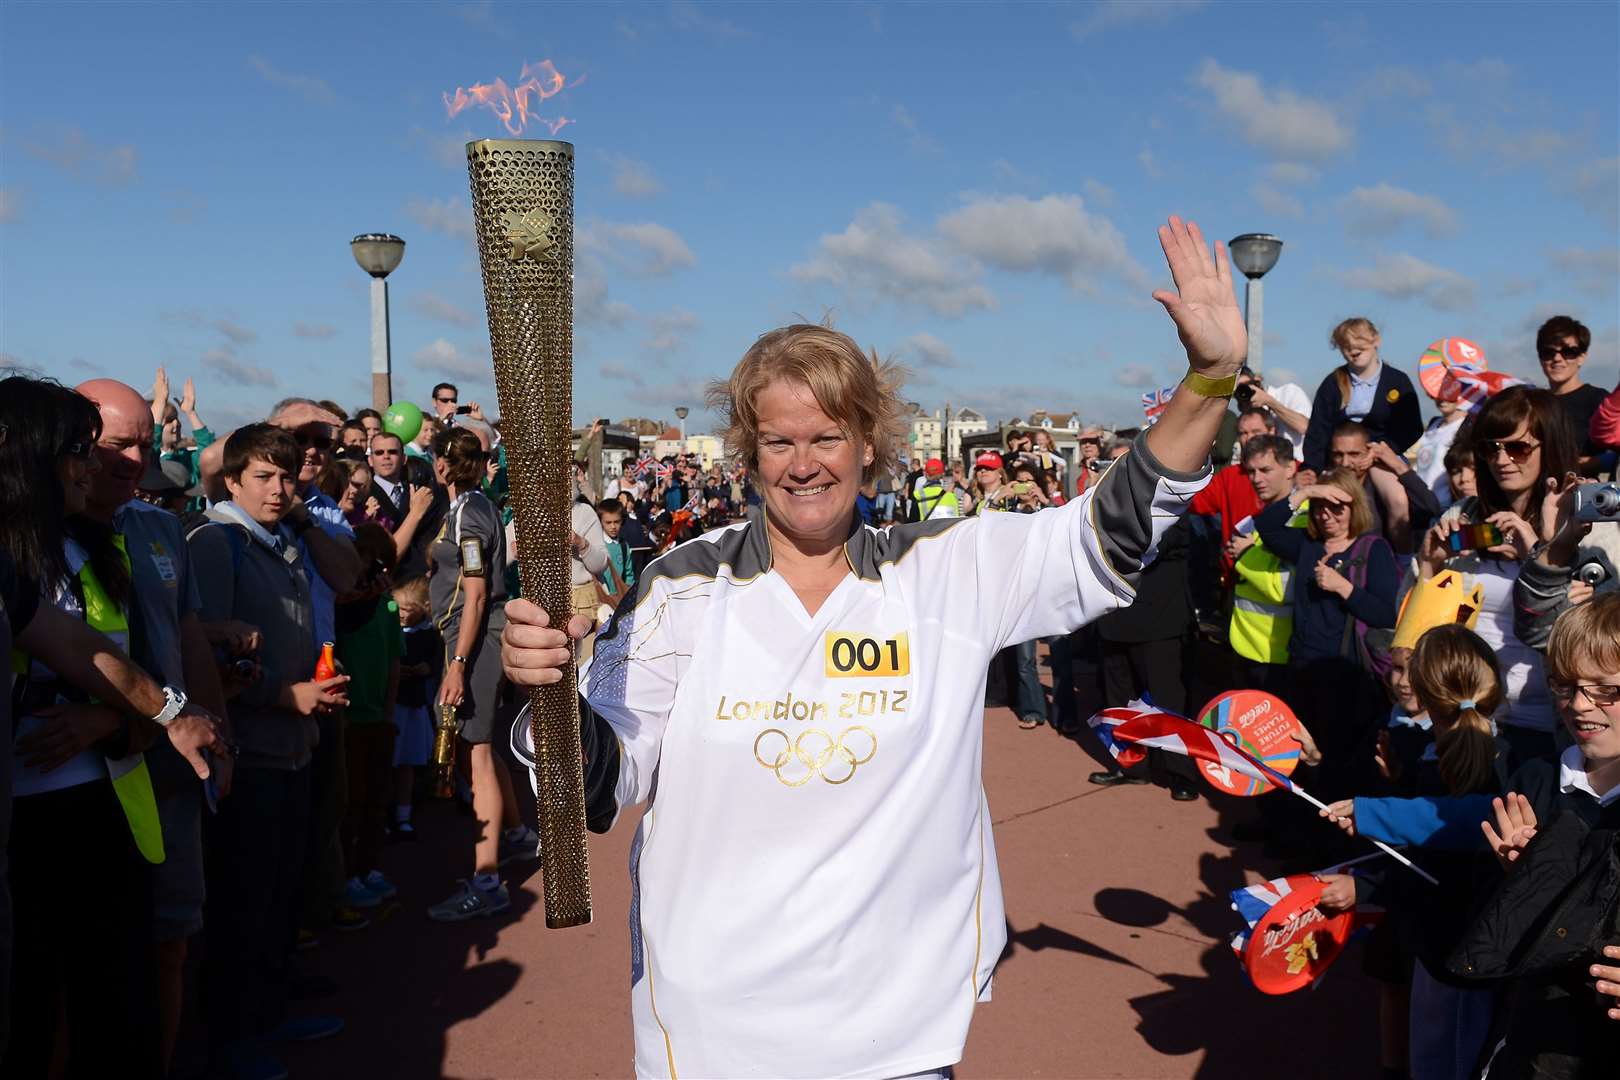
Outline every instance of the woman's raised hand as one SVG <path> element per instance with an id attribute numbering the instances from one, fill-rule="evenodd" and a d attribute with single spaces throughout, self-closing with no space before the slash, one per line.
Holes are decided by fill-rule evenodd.
<path id="1" fill-rule="evenodd" d="M 1492 799 L 1495 827 L 1491 821 L 1481 821 L 1481 828 L 1487 843 L 1504 870 L 1508 869 L 1536 835 L 1538 822 L 1531 803 L 1524 795 L 1510 792 L 1505 796 Z"/>
<path id="2" fill-rule="evenodd" d="M 1152 297 L 1163 305 L 1175 323 L 1191 367 L 1200 374 L 1217 378 L 1236 373 L 1247 357 L 1247 338 L 1244 317 L 1237 303 L 1226 247 L 1217 241 L 1212 252 L 1197 224 L 1172 215 L 1158 233 L 1177 291 L 1155 290 Z"/>

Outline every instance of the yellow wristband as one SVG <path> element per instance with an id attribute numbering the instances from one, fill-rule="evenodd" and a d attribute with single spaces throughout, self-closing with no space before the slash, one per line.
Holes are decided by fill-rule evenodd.
<path id="1" fill-rule="evenodd" d="M 1224 398 L 1233 396 L 1237 382 L 1237 373 L 1218 379 L 1212 379 L 1189 369 L 1181 385 L 1198 396 L 1209 398 Z"/>

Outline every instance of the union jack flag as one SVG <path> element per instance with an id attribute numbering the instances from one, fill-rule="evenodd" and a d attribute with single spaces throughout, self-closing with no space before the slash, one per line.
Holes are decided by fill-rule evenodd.
<path id="1" fill-rule="evenodd" d="M 1146 417 L 1151 420 L 1156 419 L 1165 409 L 1175 393 L 1174 386 L 1144 393 L 1141 398 L 1143 410 Z"/>
<path id="2" fill-rule="evenodd" d="M 1268 911 L 1294 890 L 1291 881 L 1285 877 L 1253 884 L 1230 892 L 1231 908 L 1245 920 L 1246 928 L 1236 933 L 1229 942 L 1233 950 L 1242 959 L 1250 936 L 1256 925 Z M 1370 861 L 1384 858 L 1383 853 L 1373 853 L 1313 872 L 1310 876 L 1318 878 L 1348 872 L 1354 876 L 1364 876 L 1364 872 L 1358 872 L 1355 868 Z M 1354 910 L 1358 934 L 1381 920 L 1384 914 L 1382 907 L 1370 904 L 1358 904 Z"/>
<path id="3" fill-rule="evenodd" d="M 1500 372 L 1490 372 L 1481 364 L 1454 360 L 1447 365 L 1447 371 L 1439 392 L 1440 399 L 1457 401 L 1465 406 L 1470 412 L 1478 410 L 1487 399 L 1512 386 L 1525 385 L 1524 381 Z"/>
<path id="4" fill-rule="evenodd" d="M 1087 721 L 1103 744 L 1122 766 L 1136 765 L 1146 757 L 1146 748 L 1158 748 L 1203 762 L 1201 771 L 1236 773 L 1291 791 L 1295 788 L 1290 779 L 1238 748 L 1215 731 L 1179 715 L 1156 708 L 1142 701 L 1133 701 L 1128 707 L 1103 709 Z"/>

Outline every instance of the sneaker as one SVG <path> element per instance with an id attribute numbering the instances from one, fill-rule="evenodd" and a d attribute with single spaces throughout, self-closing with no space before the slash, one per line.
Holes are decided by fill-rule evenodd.
<path id="1" fill-rule="evenodd" d="M 379 906 L 383 898 L 372 890 L 358 878 L 350 877 L 345 888 L 343 905 L 350 908 L 359 909 L 367 909 Z"/>
<path id="2" fill-rule="evenodd" d="M 315 949 L 320 945 L 319 938 L 310 930 L 301 928 L 298 932 L 296 944 L 296 950 L 301 952 Z"/>
<path id="3" fill-rule="evenodd" d="M 476 917 L 487 917 L 510 909 L 510 898 L 506 884 L 502 883 L 494 890 L 487 891 L 480 889 L 469 880 L 464 879 L 459 882 L 459 889 L 443 902 L 428 909 L 428 916 L 436 921 L 449 922 L 460 922 Z"/>
<path id="4" fill-rule="evenodd" d="M 1173 785 L 1171 789 L 1171 796 L 1174 801 L 1183 802 L 1196 801 L 1199 797 L 1199 790 L 1190 786 Z"/>
<path id="5" fill-rule="evenodd" d="M 510 837 L 503 831 L 499 846 L 498 865 L 503 867 L 518 860 L 539 858 L 539 837 L 533 829 L 523 826 L 521 835 Z"/>
<path id="6" fill-rule="evenodd" d="M 397 897 L 398 889 L 378 870 L 374 869 L 367 873 L 360 883 L 368 891 L 380 902 L 390 901 Z"/>
<path id="7" fill-rule="evenodd" d="M 362 913 L 351 907 L 340 907 L 335 909 L 332 915 L 330 925 L 337 931 L 347 933 L 367 929 L 370 925 L 370 919 Z"/>
<path id="8" fill-rule="evenodd" d="M 335 1036 L 344 1030 L 345 1025 L 341 1017 L 316 1014 L 288 1018 L 271 1032 L 271 1038 L 288 1042 L 302 1042 L 315 1041 Z"/>

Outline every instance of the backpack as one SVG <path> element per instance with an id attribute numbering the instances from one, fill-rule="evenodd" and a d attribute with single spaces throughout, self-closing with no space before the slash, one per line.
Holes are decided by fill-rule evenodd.
<path id="1" fill-rule="evenodd" d="M 1382 680 L 1393 664 L 1389 651 L 1372 648 L 1367 639 L 1371 627 L 1347 612 L 1345 629 L 1340 651 L 1340 657 L 1356 660 L 1363 671 L 1373 674 Z M 1359 589 L 1366 587 L 1371 552 L 1380 544 L 1389 545 L 1380 535 L 1364 534 L 1355 539 L 1347 550 L 1343 573 L 1353 586 Z"/>

